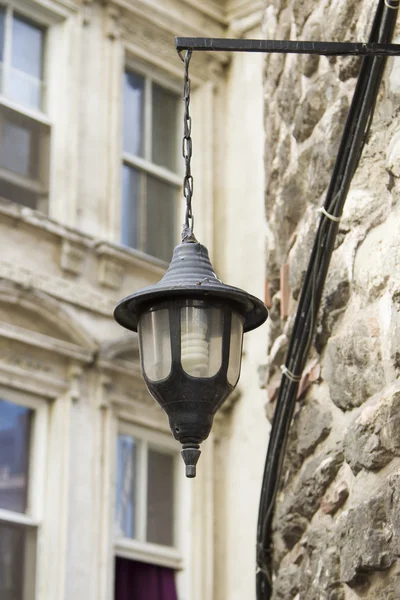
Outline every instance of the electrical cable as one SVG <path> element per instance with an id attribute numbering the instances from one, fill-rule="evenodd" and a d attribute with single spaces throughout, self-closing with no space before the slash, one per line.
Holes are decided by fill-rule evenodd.
<path id="1" fill-rule="evenodd" d="M 304 367 L 312 341 L 316 318 L 330 261 L 333 251 L 339 223 L 330 218 L 340 219 L 351 181 L 356 170 L 369 132 L 386 61 L 384 57 L 367 57 L 363 60 L 327 194 L 323 208 L 326 214 L 321 215 L 307 271 L 305 276 L 285 364 L 286 373 L 282 375 L 270 436 L 261 493 L 257 533 L 257 571 L 256 580 L 257 600 L 270 600 L 273 589 L 272 574 L 272 524 L 275 500 L 279 488 L 288 434 L 294 412 L 300 376 Z M 369 42 L 388 43 L 392 39 L 399 6 L 387 6 L 386 0 L 379 0 L 372 27 Z M 287 371 L 291 374 L 291 378 L 286 376 Z"/>

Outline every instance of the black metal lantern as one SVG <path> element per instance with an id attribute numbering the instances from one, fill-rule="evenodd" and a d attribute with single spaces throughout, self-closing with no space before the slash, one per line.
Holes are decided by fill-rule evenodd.
<path id="1" fill-rule="evenodd" d="M 208 437 L 215 413 L 235 387 L 239 379 L 240 371 L 243 333 L 258 327 L 266 320 L 268 314 L 263 302 L 242 290 L 222 283 L 214 273 L 206 248 L 198 242 L 190 241 L 176 247 L 168 270 L 160 282 L 137 292 L 122 300 L 115 309 L 114 316 L 117 322 L 125 328 L 138 332 L 142 372 L 149 391 L 168 415 L 171 430 L 174 436 L 183 446 L 182 455 L 186 465 L 186 475 L 193 478 L 196 473 L 196 464 L 200 455 L 199 444 Z"/>
<path id="2" fill-rule="evenodd" d="M 142 371 L 147 386 L 150 392 L 167 414 L 173 435 L 183 446 L 182 454 L 186 467 L 186 475 L 193 478 L 196 473 L 196 464 L 200 455 L 199 444 L 209 436 L 215 413 L 236 386 L 240 373 L 243 332 L 250 331 L 263 323 L 269 314 L 261 301 L 240 289 L 223 284 L 214 273 L 206 248 L 198 243 L 193 233 L 191 158 L 192 154 L 191 119 L 189 115 L 190 93 L 190 82 L 188 71 L 191 52 L 187 51 L 184 60 L 184 122 L 183 155 L 185 159 L 185 175 L 183 187 L 186 200 L 186 214 L 182 237 L 182 244 L 175 248 L 171 263 L 164 277 L 155 285 L 143 289 L 120 301 L 114 312 L 115 320 L 125 328 L 138 332 Z"/>

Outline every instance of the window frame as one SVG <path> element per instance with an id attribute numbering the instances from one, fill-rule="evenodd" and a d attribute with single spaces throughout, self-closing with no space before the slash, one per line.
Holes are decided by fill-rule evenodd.
<path id="1" fill-rule="evenodd" d="M 43 127 L 43 133 L 39 142 L 39 154 L 47 157 L 45 161 L 40 160 L 39 171 L 37 179 L 23 176 L 4 169 L 0 169 L 0 176 L 4 181 L 37 195 L 37 210 L 48 213 L 49 203 L 50 169 L 50 143 L 52 135 L 52 121 L 47 117 L 48 107 L 47 99 L 49 62 L 48 33 L 49 24 L 46 19 L 41 18 L 25 4 L 6 2 L 0 1 L 0 7 L 5 9 L 4 30 L 4 53 L 2 65 L 3 71 L 0 88 L 0 104 L 9 110 L 21 115 L 26 119 L 34 122 L 34 127 Z M 5 95 L 7 74 L 11 66 L 12 30 L 12 24 L 14 13 L 26 19 L 43 31 L 43 46 L 42 67 L 43 75 L 41 83 L 41 109 L 27 107 L 12 100 Z"/>
<path id="2" fill-rule="evenodd" d="M 123 62 L 121 82 L 121 132 L 120 143 L 121 167 L 125 165 L 132 169 L 138 170 L 140 174 L 149 175 L 168 185 L 176 187 L 177 197 L 174 218 L 176 228 L 174 234 L 177 239 L 179 223 L 178 216 L 182 203 L 179 199 L 179 194 L 182 187 L 183 175 L 183 158 L 180 162 L 181 157 L 179 140 L 180 136 L 179 125 L 177 129 L 177 137 L 176 152 L 177 168 L 176 172 L 164 166 L 158 165 L 151 160 L 152 152 L 152 89 L 153 83 L 167 90 L 176 94 L 179 100 L 182 94 L 181 86 L 177 80 L 162 71 L 128 55 Z M 131 153 L 124 150 L 124 117 L 123 113 L 124 97 L 124 78 L 126 72 L 131 72 L 144 78 L 144 121 L 143 128 L 144 134 L 143 157 Z M 140 239 L 139 248 L 132 249 L 146 253 L 145 249 L 147 240 L 146 205 L 146 192 L 141 188 L 139 201 L 140 219 Z M 182 106 L 178 104 L 177 117 L 177 125 L 183 120 L 183 102 Z M 122 167 L 120 173 L 120 200 L 121 213 L 120 224 L 122 216 Z M 121 227 L 120 225 L 119 241 L 121 244 Z M 165 261 L 149 254 L 153 259 Z"/>
<path id="3" fill-rule="evenodd" d="M 26 539 L 26 554 L 32 553 L 34 560 L 33 564 L 25 560 L 23 570 L 23 598 L 34 598 L 38 597 L 39 583 L 39 562 L 38 550 L 41 545 L 42 525 L 44 513 L 45 495 L 46 465 L 48 421 L 48 405 L 45 399 L 23 391 L 19 391 L 0 385 L 0 398 L 8 402 L 34 410 L 30 435 L 28 479 L 27 507 L 25 513 L 20 513 L 0 508 L 0 523 L 19 526 L 30 532 L 35 532 L 35 540 L 28 535 Z M 32 597 L 32 587 L 34 587 L 34 593 Z"/>
<path id="4" fill-rule="evenodd" d="M 137 518 L 139 526 L 137 539 L 118 537 L 115 530 L 116 488 L 116 479 L 113 486 L 114 509 L 113 513 L 114 533 L 114 555 L 120 557 L 166 567 L 174 569 L 178 571 L 184 569 L 184 563 L 181 548 L 181 539 L 183 527 L 182 518 L 184 474 L 181 463 L 178 444 L 169 434 L 139 426 L 119 419 L 117 429 L 115 445 L 120 434 L 130 436 L 138 440 L 138 463 Z M 174 546 L 166 546 L 146 541 L 147 512 L 147 461 L 149 448 L 174 456 L 173 471 L 174 500 L 173 515 L 173 530 Z M 117 452 L 115 452 L 115 473 L 117 464 Z"/>

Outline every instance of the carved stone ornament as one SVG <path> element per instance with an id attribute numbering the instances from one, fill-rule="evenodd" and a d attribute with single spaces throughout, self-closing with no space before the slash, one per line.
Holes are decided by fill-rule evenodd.
<path id="1" fill-rule="evenodd" d="M 84 246 L 72 242 L 68 240 L 64 239 L 62 243 L 61 251 L 60 264 L 62 270 L 66 271 L 73 274 L 77 275 L 81 274 L 84 258 L 85 258 L 86 250 Z"/>
<path id="2" fill-rule="evenodd" d="M 113 260 L 105 256 L 104 256 L 99 259 L 98 266 L 98 282 L 102 285 L 114 289 L 118 289 L 121 287 L 123 276 L 124 270 L 122 266 L 118 264 Z"/>

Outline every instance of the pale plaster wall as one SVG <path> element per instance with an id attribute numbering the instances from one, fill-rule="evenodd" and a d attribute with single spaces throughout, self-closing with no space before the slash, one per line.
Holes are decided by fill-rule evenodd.
<path id="1" fill-rule="evenodd" d="M 258 55 L 233 54 L 227 72 L 226 84 L 220 98 L 217 122 L 219 159 L 216 170 L 216 221 L 214 263 L 225 282 L 242 287 L 260 298 L 264 297 L 265 252 L 263 138 L 263 92 L 262 73 L 263 57 Z M 255 599 L 255 555 L 258 503 L 269 430 L 264 411 L 265 393 L 258 385 L 257 368 L 266 351 L 267 324 L 257 330 L 245 335 L 241 376 L 236 399 L 220 424 L 216 442 L 215 503 L 216 550 L 215 565 L 215 600 Z M 261 31 L 257 28 L 246 32 L 246 37 L 258 37 Z"/>

